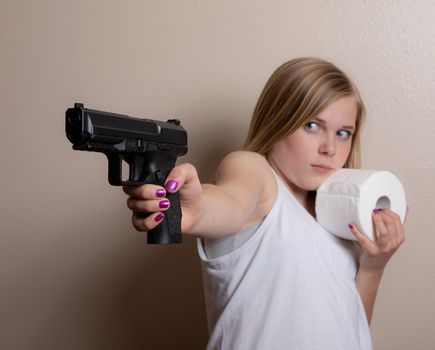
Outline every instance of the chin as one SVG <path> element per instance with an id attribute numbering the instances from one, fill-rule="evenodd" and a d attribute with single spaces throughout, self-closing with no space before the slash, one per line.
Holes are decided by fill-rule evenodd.
<path id="1" fill-rule="evenodd" d="M 318 189 L 324 181 L 328 178 L 330 174 L 327 174 L 329 175 L 319 177 L 310 182 L 310 184 L 308 184 L 307 189 L 309 191 L 317 191 Z"/>
<path id="2" fill-rule="evenodd" d="M 319 185 L 313 186 L 309 188 L 306 189 L 307 191 L 312 192 L 316 192 L 317 190 L 320 186 L 320 183 Z"/>
<path id="3" fill-rule="evenodd" d="M 323 180 L 322 178 L 322 181 L 312 181 L 309 183 L 305 183 L 301 184 L 300 188 L 305 191 L 317 191 L 317 190 L 320 186 Z"/>

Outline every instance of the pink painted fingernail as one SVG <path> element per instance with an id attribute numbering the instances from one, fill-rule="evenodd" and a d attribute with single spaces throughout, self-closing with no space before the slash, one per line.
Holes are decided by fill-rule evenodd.
<path id="1" fill-rule="evenodd" d="M 373 214 L 378 215 L 380 211 L 377 209 L 377 208 L 372 211 L 375 213 Z"/>
<path id="2" fill-rule="evenodd" d="M 178 182 L 175 180 L 170 180 L 167 184 L 166 182 L 165 188 L 170 191 L 175 191 L 178 186 Z"/>
<path id="3" fill-rule="evenodd" d="M 352 229 L 355 227 L 350 223 L 349 222 L 348 226 L 351 230 Z"/>
<path id="4" fill-rule="evenodd" d="M 155 222 L 159 222 L 163 220 L 164 216 L 164 214 L 162 213 L 160 213 L 154 218 Z"/>
<path id="5" fill-rule="evenodd" d="M 158 189 L 156 192 L 156 196 L 159 197 L 164 197 L 166 195 L 166 191 L 163 189 Z"/>
<path id="6" fill-rule="evenodd" d="M 159 202 L 159 208 L 165 209 L 169 207 L 170 203 L 169 200 L 163 200 Z"/>

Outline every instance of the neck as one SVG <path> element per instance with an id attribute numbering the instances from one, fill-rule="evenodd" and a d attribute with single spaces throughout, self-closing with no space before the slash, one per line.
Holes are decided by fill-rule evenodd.
<path id="1" fill-rule="evenodd" d="M 308 191 L 301 188 L 292 183 L 282 172 L 278 166 L 271 157 L 267 156 L 265 157 L 272 168 L 278 175 L 282 179 L 289 191 L 293 194 L 296 199 L 311 215 L 315 217 L 315 203 L 316 191 Z"/>

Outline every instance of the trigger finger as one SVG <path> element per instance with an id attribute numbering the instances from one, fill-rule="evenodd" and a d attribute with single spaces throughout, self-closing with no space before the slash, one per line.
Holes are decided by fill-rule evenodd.
<path id="1" fill-rule="evenodd" d="M 166 190 L 162 187 L 157 185 L 149 184 L 145 184 L 147 185 L 135 186 L 124 186 L 123 189 L 125 193 L 132 197 L 139 199 L 154 199 L 161 198 L 166 196 Z"/>

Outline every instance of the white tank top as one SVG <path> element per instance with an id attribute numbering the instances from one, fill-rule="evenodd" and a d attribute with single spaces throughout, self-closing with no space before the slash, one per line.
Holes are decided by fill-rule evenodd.
<path id="1" fill-rule="evenodd" d="M 205 254 L 202 240 L 198 238 L 198 249 L 202 267 L 207 316 L 210 335 L 207 350 L 299 349 L 304 350 L 367 350 L 372 348 L 369 328 L 363 305 L 355 284 L 358 251 L 354 243 L 333 236 L 320 226 L 285 186 L 280 178 L 274 172 L 278 186 L 277 198 L 272 208 L 253 235 L 238 248 L 222 256 L 210 260 Z"/>

